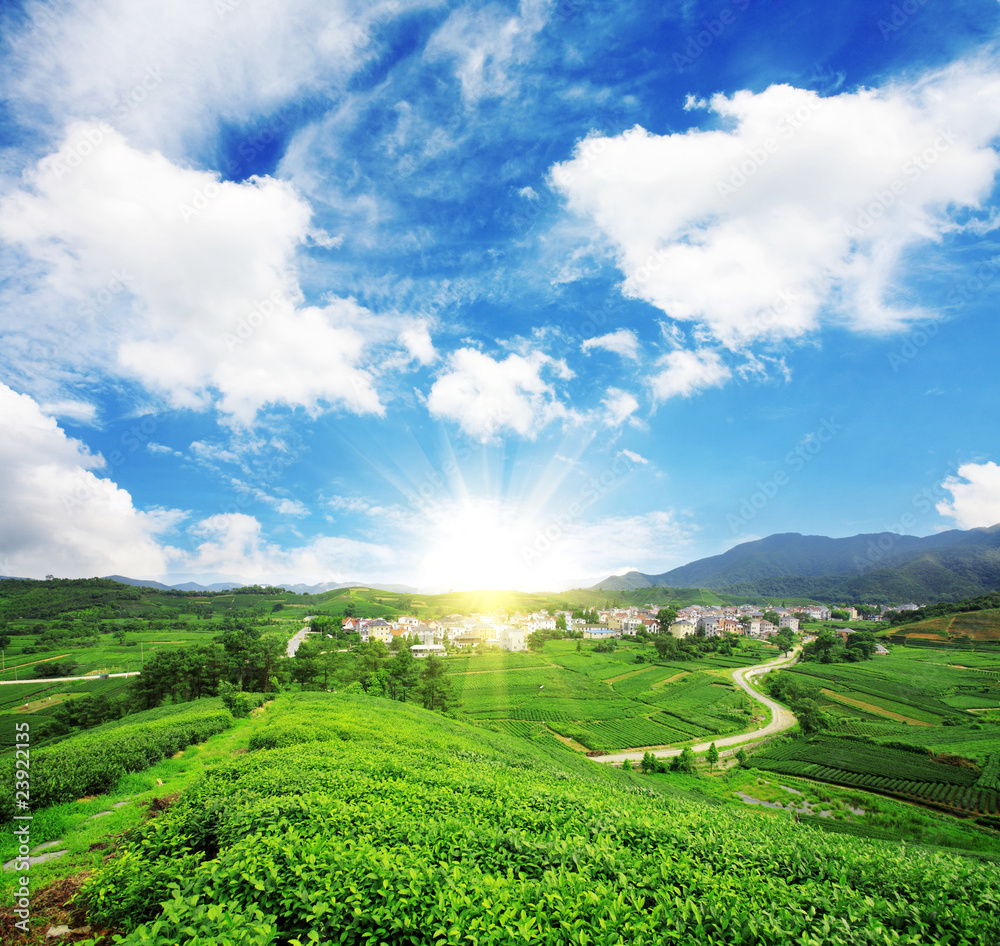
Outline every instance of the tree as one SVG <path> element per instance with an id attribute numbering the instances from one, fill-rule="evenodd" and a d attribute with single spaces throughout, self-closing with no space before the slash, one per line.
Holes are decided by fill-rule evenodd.
<path id="1" fill-rule="evenodd" d="M 389 675 L 389 689 L 391 697 L 404 703 L 408 692 L 412 692 L 418 686 L 420 675 L 416 660 L 408 644 L 400 648 L 398 653 L 385 665 Z"/>
<path id="2" fill-rule="evenodd" d="M 741 747 L 736 754 L 736 758 L 738 763 L 741 767 L 746 767 L 749 758 L 745 748 Z"/>
<path id="3" fill-rule="evenodd" d="M 446 675 L 443 662 L 432 654 L 426 659 L 426 665 L 420 676 L 420 689 L 423 706 L 428 709 L 445 712 L 454 701 L 454 695 L 451 682 Z"/>
<path id="4" fill-rule="evenodd" d="M 5 651 L 10 644 L 12 639 L 7 633 L 0 635 L 0 650 Z"/>
<path id="5" fill-rule="evenodd" d="M 643 774 L 649 774 L 656 771 L 657 767 L 657 761 L 654 755 L 650 751 L 646 751 L 640 763 L 640 769 Z"/>
<path id="6" fill-rule="evenodd" d="M 675 756 L 670 764 L 671 771 L 677 771 L 689 774 L 693 774 L 694 770 L 694 755 L 691 747 L 685 747 L 679 756 Z"/>
<path id="7" fill-rule="evenodd" d="M 719 752 L 715 743 L 716 742 L 712 742 L 707 753 L 706 758 L 710 766 L 710 772 L 714 770 L 714 766 L 719 760 Z"/>
<path id="8" fill-rule="evenodd" d="M 768 610 L 763 613 L 763 618 L 777 627 L 780 621 L 780 616 L 774 610 Z"/>
<path id="9" fill-rule="evenodd" d="M 774 637 L 774 642 L 782 651 L 785 656 L 792 648 L 794 641 L 794 635 L 790 628 L 785 627 L 779 630 Z"/>
<path id="10" fill-rule="evenodd" d="M 677 617 L 677 610 L 671 607 L 660 609 L 657 613 L 657 618 L 659 633 L 664 634 L 669 632 L 670 625 L 676 621 Z"/>
<path id="11" fill-rule="evenodd" d="M 668 660 L 676 658 L 679 652 L 678 640 L 669 633 L 658 635 L 654 642 L 654 646 L 660 659 L 664 660 Z"/>
<path id="12" fill-rule="evenodd" d="M 821 663 L 829 663 L 833 662 L 833 658 L 834 648 L 839 644 L 839 636 L 829 629 L 824 629 L 817 636 L 813 644 L 813 649 Z"/>
<path id="13" fill-rule="evenodd" d="M 556 629 L 564 631 L 567 630 L 566 618 L 564 614 L 560 613 L 556 619 Z"/>
<path id="14" fill-rule="evenodd" d="M 827 724 L 826 716 L 821 711 L 817 702 L 811 699 L 805 698 L 791 702 L 790 707 L 798 719 L 799 724 L 804 733 L 810 734 L 826 728 Z"/>

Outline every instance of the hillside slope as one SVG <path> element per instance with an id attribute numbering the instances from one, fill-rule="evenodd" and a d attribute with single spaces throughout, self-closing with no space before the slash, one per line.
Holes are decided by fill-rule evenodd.
<path id="1" fill-rule="evenodd" d="M 990 592 L 1000 586 L 1000 525 L 967 531 L 953 530 L 925 537 L 880 533 L 841 538 L 785 533 L 738 545 L 720 555 L 705 558 L 655 576 L 636 572 L 607 579 L 595 587 L 610 591 L 652 586 L 712 588 L 731 595 L 798 596 L 835 600 L 956 600 Z"/>
<path id="2" fill-rule="evenodd" d="M 1000 868 L 938 855 L 904 855 L 898 846 L 838 837 L 740 810 L 719 809 L 647 791 L 648 780 L 600 766 L 555 746 L 517 741 L 398 703 L 323 694 L 279 696 L 250 736 L 250 752 L 212 770 L 166 811 L 139 831 L 86 885 L 92 921 L 131 930 L 125 944 L 175 942 L 198 935 L 204 943 L 404 943 L 408 944 L 529 943 L 661 944 L 666 943 L 840 944 L 944 941 L 981 944 L 1000 942 L 1000 917 L 994 907 Z"/>

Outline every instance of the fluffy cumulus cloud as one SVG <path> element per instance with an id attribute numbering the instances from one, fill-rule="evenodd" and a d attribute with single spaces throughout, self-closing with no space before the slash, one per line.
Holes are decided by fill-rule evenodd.
<path id="1" fill-rule="evenodd" d="M 607 350 L 629 359 L 636 360 L 639 356 L 639 345 L 637 336 L 633 331 L 626 329 L 621 329 L 614 332 L 584 340 L 581 346 L 583 351 L 587 352 L 594 348 Z"/>
<path id="2" fill-rule="evenodd" d="M 590 136 L 579 144 L 572 159 L 552 168 L 551 177 L 573 211 L 592 222 L 613 247 L 628 296 L 651 302 L 674 320 L 696 323 L 701 335 L 738 350 L 758 341 L 800 337 L 830 319 L 860 331 L 879 332 L 895 329 L 923 313 L 895 304 L 894 285 L 903 275 L 903 255 L 917 243 L 935 240 L 956 227 L 955 212 L 978 209 L 992 188 L 1000 160 L 991 146 L 1000 130 L 1000 75 L 992 65 L 967 61 L 916 81 L 825 97 L 786 85 L 687 102 L 693 112 L 709 112 L 718 128 L 660 135 L 637 126 L 615 137 Z"/>
<path id="3" fill-rule="evenodd" d="M 677 396 L 688 397 L 699 390 L 723 385 L 731 376 L 731 372 L 716 351 L 705 349 L 694 351 L 679 349 L 664 355 L 658 362 L 659 369 L 650 381 L 655 402 L 661 402 Z"/>
<path id="4" fill-rule="evenodd" d="M 937 504 L 936 509 L 941 515 L 954 519 L 959 528 L 966 529 L 991 526 L 1000 524 L 1000 467 L 993 460 L 982 464 L 968 463 L 960 465 L 956 476 L 948 477 L 941 486 L 952 494 L 951 501 L 945 500 Z"/>
<path id="5" fill-rule="evenodd" d="M 100 576 L 114 573 L 152 575 L 164 572 L 173 550 L 160 544 L 163 536 L 178 524 L 184 514 L 165 510 L 142 511 L 134 507 L 131 495 L 99 472 L 114 472 L 114 466 L 60 429 L 54 418 L 45 414 L 33 399 L 0 384 L 0 541 L 0 573 L 20 577 L 41 577 L 50 572 L 58 576 Z M 111 458 L 125 463 L 128 457 Z"/>
<path id="6" fill-rule="evenodd" d="M 323 306 L 303 305 L 292 258 L 310 232 L 310 208 L 287 182 L 258 177 L 242 183 L 220 182 L 214 175 L 177 166 L 158 153 L 137 150 L 110 126 L 88 121 L 71 125 L 60 148 L 36 164 L 23 187 L 0 202 L 0 237 L 18 246 L 43 267 L 48 289 L 64 301 L 90 298 L 112 279 L 120 284 L 115 303 L 93 314 L 90 329 L 57 354 L 133 378 L 175 407 L 200 409 L 215 405 L 231 419 L 247 425 L 265 405 L 300 407 L 314 414 L 331 405 L 358 413 L 384 413 L 370 365 L 373 346 L 388 345 L 422 362 L 434 357 L 426 323 L 401 317 L 379 317 L 348 299 L 330 297 Z M 24 311 L 22 330 L 30 335 L 35 312 Z"/>
<path id="7" fill-rule="evenodd" d="M 554 385 L 543 377 L 543 372 L 565 378 L 568 372 L 564 364 L 535 351 L 527 355 L 511 354 L 501 362 L 475 349 L 464 348 L 451 353 L 445 368 L 430 390 L 426 404 L 432 415 L 454 421 L 470 436 L 486 441 L 506 430 L 532 439 L 539 430 L 556 420 L 570 420 L 575 416 L 558 397 Z"/>

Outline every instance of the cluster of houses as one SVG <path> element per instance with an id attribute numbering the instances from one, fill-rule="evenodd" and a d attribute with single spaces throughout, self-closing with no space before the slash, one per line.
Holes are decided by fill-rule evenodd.
<path id="1" fill-rule="evenodd" d="M 395 637 L 407 637 L 416 656 L 445 652 L 445 644 L 454 647 L 493 646 L 510 651 L 526 651 L 528 634 L 541 630 L 555 630 L 561 616 L 567 629 L 582 633 L 583 639 L 602 640 L 636 636 L 642 629 L 655 634 L 660 630 L 656 615 L 662 606 L 657 605 L 646 608 L 633 607 L 597 610 L 599 623 L 589 623 L 568 611 L 519 613 L 510 614 L 501 609 L 495 612 L 469 615 L 454 614 L 438 620 L 424 620 L 404 615 L 393 621 L 344 617 L 343 630 L 358 633 L 362 641 L 377 640 L 389 645 Z M 764 639 L 785 628 L 797 633 L 801 620 L 830 620 L 832 611 L 824 606 L 766 609 L 779 617 L 777 625 L 764 617 L 765 611 L 758 606 L 747 605 L 720 607 L 692 605 L 678 611 L 676 619 L 668 629 L 677 639 L 702 633 L 706 638 L 731 634 Z M 849 620 L 857 620 L 859 616 L 855 607 L 845 607 Z M 912 610 L 918 606 L 908 603 L 897 610 Z"/>

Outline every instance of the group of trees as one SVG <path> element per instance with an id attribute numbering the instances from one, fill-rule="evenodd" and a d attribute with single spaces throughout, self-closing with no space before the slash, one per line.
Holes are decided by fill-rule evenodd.
<path id="1" fill-rule="evenodd" d="M 915 622 L 935 617 L 940 617 L 953 614 L 984 610 L 1000 609 L 1000 591 L 957 602 L 941 602 L 911 611 L 889 611 L 886 616 L 889 623 L 895 625 Z"/>
<path id="2" fill-rule="evenodd" d="M 764 686 L 771 696 L 789 706 L 798 719 L 801 729 L 808 734 L 828 727 L 828 719 L 820 709 L 818 701 L 821 695 L 819 687 L 792 674 L 773 671 L 764 678 Z"/>
<path id="3" fill-rule="evenodd" d="M 879 643 L 873 632 L 864 630 L 850 632 L 845 642 L 841 635 L 829 629 L 824 629 L 819 632 L 815 638 L 804 646 L 802 656 L 803 661 L 817 661 L 821 663 L 854 662 L 871 659 L 877 651 Z"/>
<path id="4" fill-rule="evenodd" d="M 304 689 L 321 689 L 344 688 L 344 692 L 365 694 L 404 702 L 415 701 L 430 709 L 446 712 L 454 703 L 453 688 L 444 671 L 444 663 L 432 655 L 425 660 L 415 658 L 407 639 L 395 638 L 392 651 L 379 641 L 372 640 L 357 645 L 349 652 L 334 650 L 326 639 L 305 642 L 298 648 L 291 672 L 292 678 Z"/>

